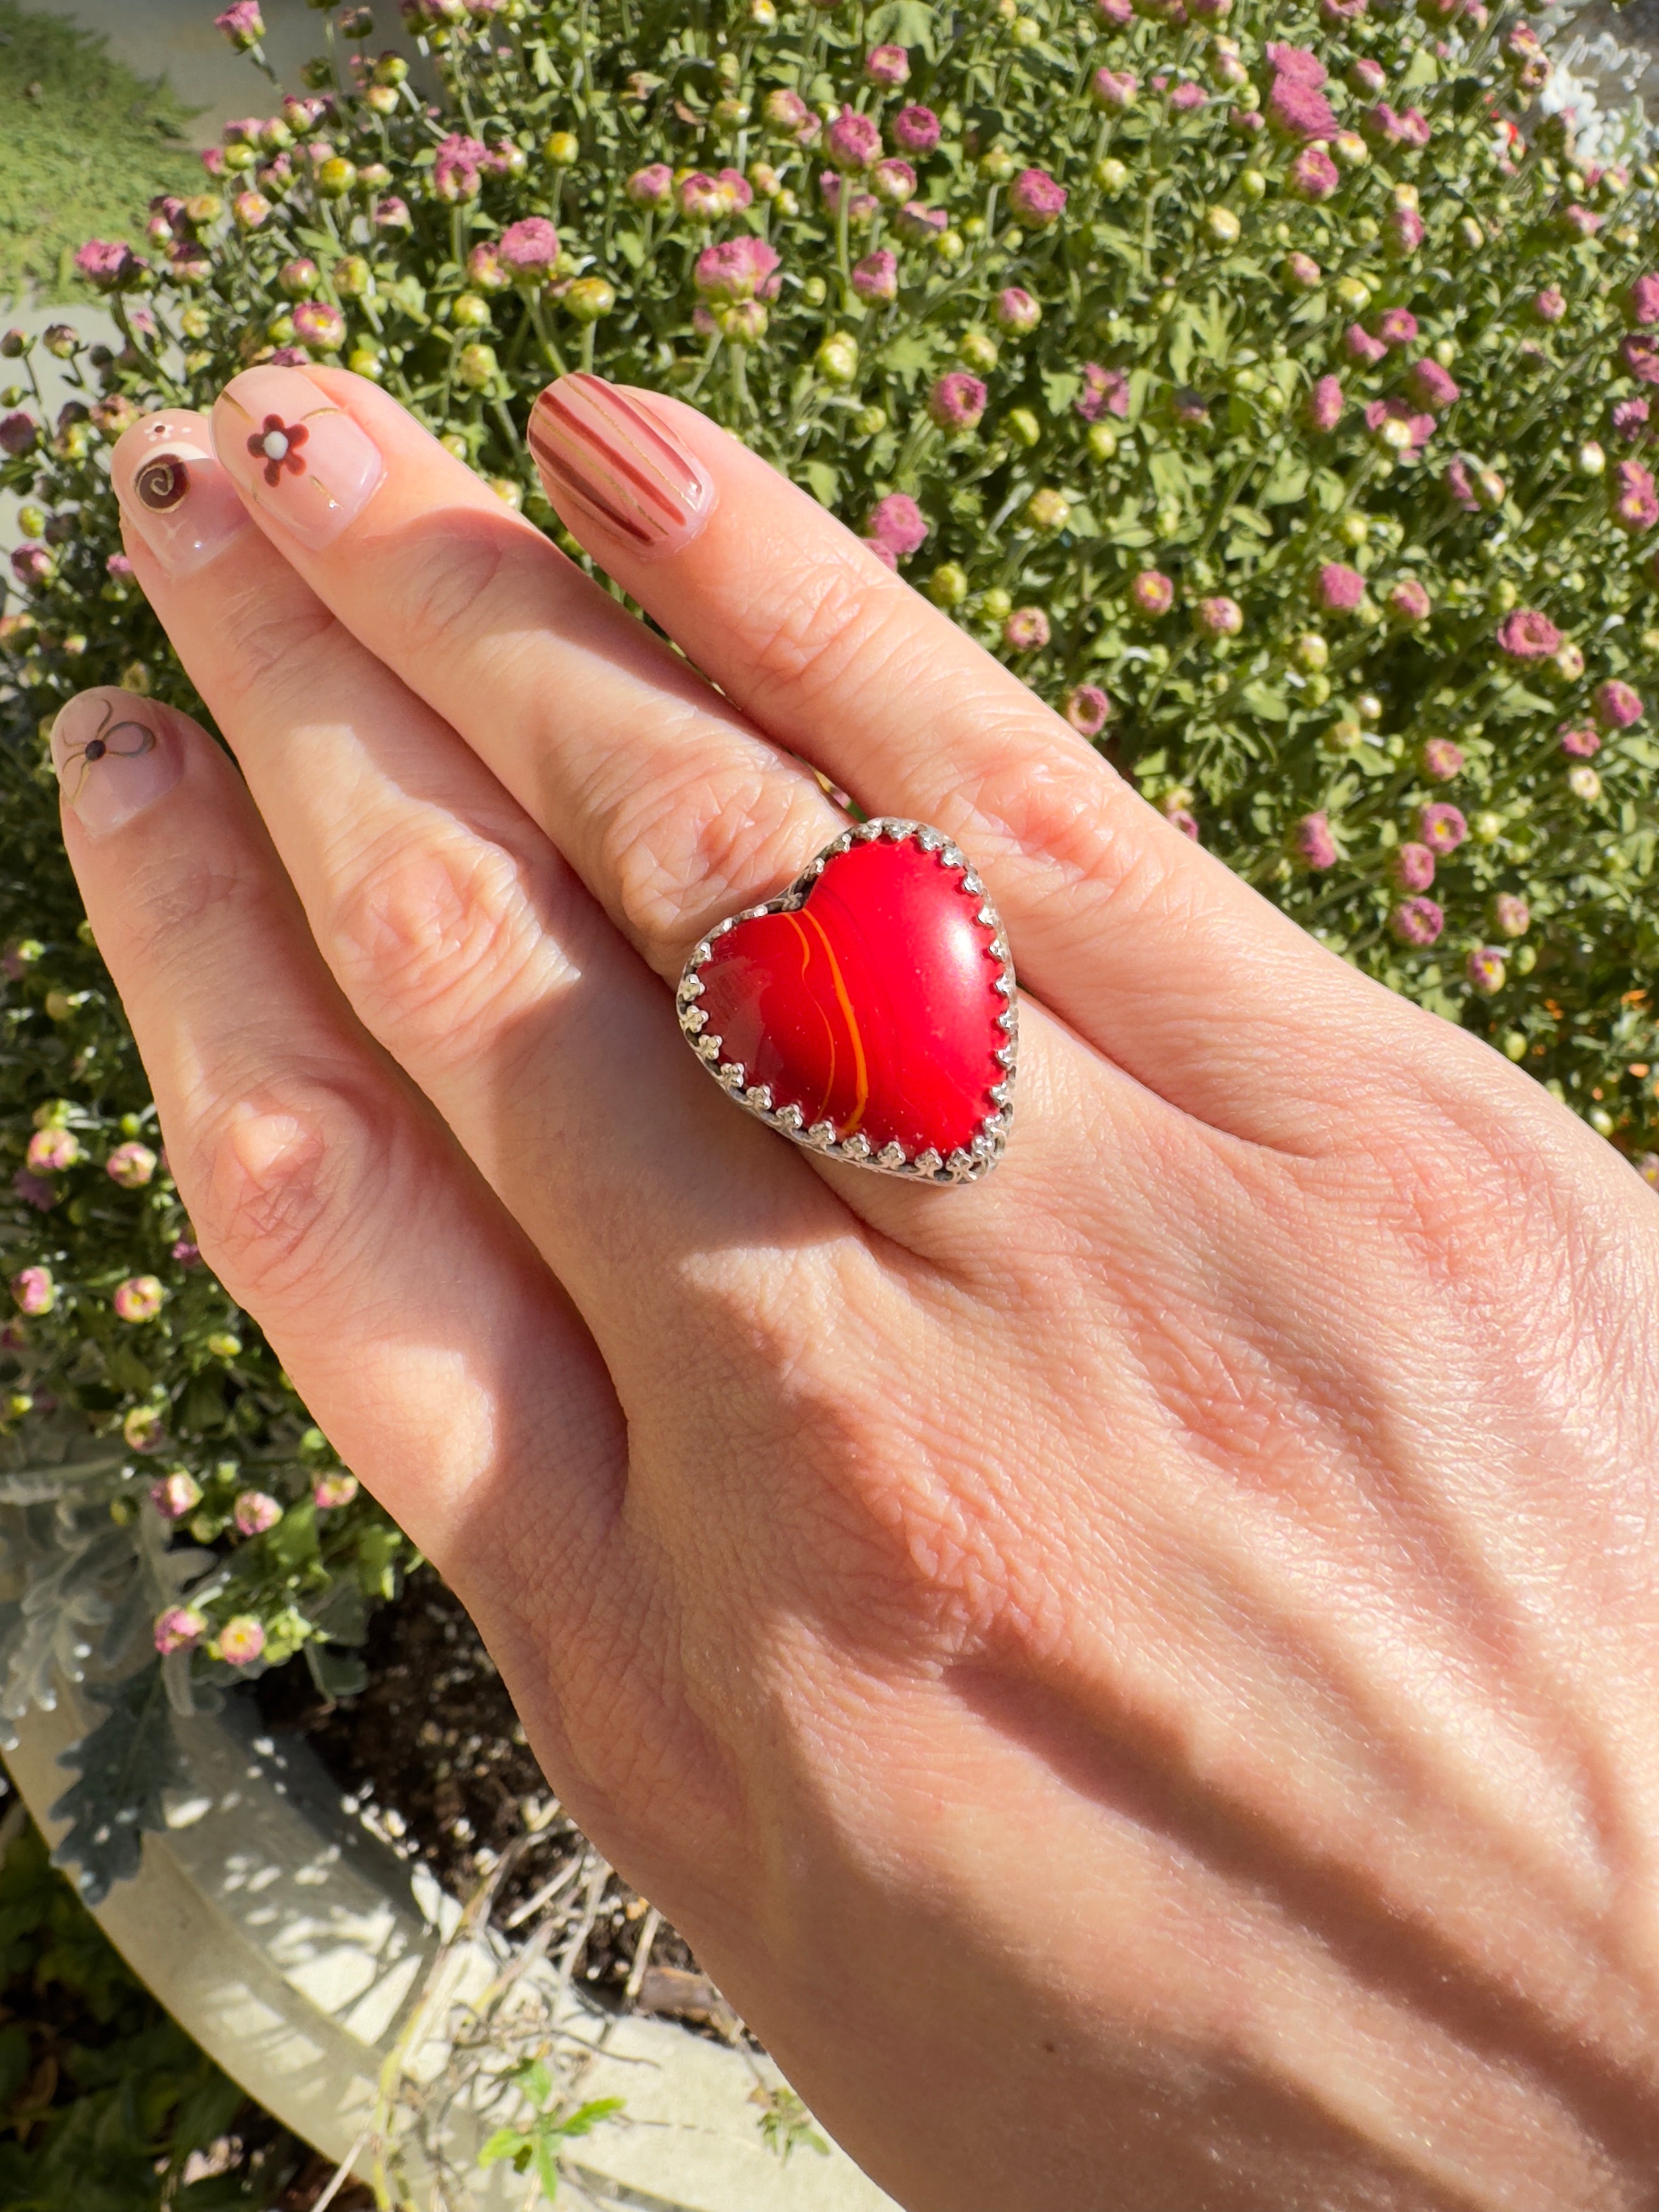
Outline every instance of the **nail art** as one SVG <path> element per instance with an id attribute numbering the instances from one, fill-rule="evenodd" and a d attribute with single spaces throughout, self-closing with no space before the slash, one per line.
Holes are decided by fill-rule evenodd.
<path id="1" fill-rule="evenodd" d="M 313 550 L 321 550 L 360 514 L 385 476 L 385 462 L 373 441 L 355 419 L 299 370 L 266 367 L 244 372 L 228 385 L 216 406 L 212 429 L 216 451 L 246 498 Z"/>
<path id="2" fill-rule="evenodd" d="M 125 519 L 167 574 L 176 577 L 190 574 L 212 560 L 249 526 L 250 519 L 234 486 L 214 455 L 206 416 L 187 410 L 167 410 L 136 422 L 118 441 L 112 459 L 112 477 Z"/>
<path id="3" fill-rule="evenodd" d="M 528 427 L 528 441 L 547 495 L 568 519 L 574 504 L 641 554 L 654 555 L 680 550 L 700 532 L 714 505 L 714 483 L 704 467 L 668 428 L 628 393 L 587 373 L 574 373 L 546 387 L 536 402 Z"/>
<path id="4" fill-rule="evenodd" d="M 123 693 L 102 691 L 82 694 L 59 714 L 52 733 L 52 756 L 64 799 L 85 829 L 97 836 L 125 825 L 172 787 L 183 770 L 183 750 L 159 711 Z"/>

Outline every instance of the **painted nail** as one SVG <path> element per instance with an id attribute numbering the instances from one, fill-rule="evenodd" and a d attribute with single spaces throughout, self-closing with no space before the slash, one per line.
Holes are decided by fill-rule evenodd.
<path id="1" fill-rule="evenodd" d="M 376 446 L 355 419 L 297 368 L 257 366 L 231 380 L 216 404 L 211 423 L 215 451 L 247 501 L 274 519 L 307 548 L 319 551 L 335 540 L 362 512 L 385 476 L 385 463 Z"/>
<path id="2" fill-rule="evenodd" d="M 251 524 L 246 507 L 215 455 L 207 416 L 190 410 L 166 410 L 143 417 L 123 434 L 112 454 L 112 477 L 124 518 L 170 576 L 184 576 L 210 562 Z"/>
<path id="3" fill-rule="evenodd" d="M 52 757 L 64 799 L 84 830 L 96 837 L 125 826 L 166 793 L 179 780 L 184 767 L 183 746 L 165 710 L 153 702 L 115 689 L 100 688 L 78 695 L 58 714 L 51 735 Z"/>
<path id="4" fill-rule="evenodd" d="M 714 507 L 716 488 L 702 464 L 632 394 L 587 373 L 569 374 L 543 391 L 532 408 L 527 440 L 548 497 L 569 521 L 591 515 L 637 554 L 650 556 L 679 550 L 700 532 Z"/>

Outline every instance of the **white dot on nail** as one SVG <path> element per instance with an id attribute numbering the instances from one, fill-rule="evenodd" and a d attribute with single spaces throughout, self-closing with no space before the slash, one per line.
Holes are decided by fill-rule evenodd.
<path id="1" fill-rule="evenodd" d="M 268 459 L 280 461 L 288 454 L 290 442 L 286 435 L 279 432 L 271 432 L 263 439 L 263 449 Z"/>

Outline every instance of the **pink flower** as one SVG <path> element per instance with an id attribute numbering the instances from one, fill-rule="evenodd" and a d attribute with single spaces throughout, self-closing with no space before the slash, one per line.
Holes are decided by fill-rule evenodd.
<path id="1" fill-rule="evenodd" d="M 1194 842 L 1199 842 L 1199 826 L 1195 817 L 1188 809 L 1165 807 L 1165 819 L 1182 834 Z"/>
<path id="2" fill-rule="evenodd" d="M 262 40 L 265 27 L 257 0 L 233 0 L 233 3 L 214 17 L 214 26 L 224 34 L 237 50 L 245 51 Z"/>
<path id="3" fill-rule="evenodd" d="M 497 248 L 501 264 L 517 276 L 536 280 L 544 278 L 551 273 L 560 256 L 560 241 L 553 224 L 544 217 L 529 216 L 513 223 L 502 233 Z"/>
<path id="4" fill-rule="evenodd" d="M 1592 726 L 1565 724 L 1559 726 L 1560 750 L 1567 757 L 1577 759 L 1593 758 L 1601 750 L 1602 740 L 1601 736 Z"/>
<path id="5" fill-rule="evenodd" d="M 1057 221 L 1065 210 L 1068 193 L 1047 171 L 1033 167 L 1018 173 L 1009 190 L 1009 205 L 1017 220 L 1030 229 L 1042 228 Z"/>
<path id="6" fill-rule="evenodd" d="M 888 249 L 881 247 L 860 261 L 851 270 L 852 289 L 860 298 L 872 302 L 892 302 L 899 293 L 897 258 Z"/>
<path id="7" fill-rule="evenodd" d="M 732 212 L 730 196 L 725 186 L 706 173 L 698 171 L 683 179 L 677 188 L 681 211 L 698 222 L 714 222 Z"/>
<path id="8" fill-rule="evenodd" d="M 315 1507 L 319 1510 L 337 1510 L 350 1503 L 358 1493 L 360 1486 L 357 1478 L 343 1469 L 317 1476 L 313 1486 L 313 1498 Z"/>
<path id="9" fill-rule="evenodd" d="M 1426 231 L 1423 220 L 1416 208 L 1395 206 L 1388 210 L 1383 220 L 1387 243 L 1391 249 L 1401 254 L 1413 253 L 1422 242 Z"/>
<path id="10" fill-rule="evenodd" d="M 1464 815 L 1456 806 L 1446 802 L 1431 802 L 1419 806 L 1417 811 L 1416 824 L 1418 839 L 1437 856 L 1443 857 L 1456 850 L 1465 840 L 1468 830 Z"/>
<path id="11" fill-rule="evenodd" d="M 1659 274 L 1645 273 L 1633 281 L 1626 297 L 1626 313 L 1632 323 L 1643 327 L 1651 327 L 1659 324 Z"/>
<path id="12" fill-rule="evenodd" d="M 932 209 L 918 200 L 906 204 L 900 211 L 896 223 L 901 235 L 911 242 L 918 244 L 929 244 L 948 228 L 948 217 L 944 209 Z"/>
<path id="13" fill-rule="evenodd" d="M 1339 130 L 1338 119 L 1322 92 L 1306 80 L 1281 72 L 1276 75 L 1268 93 L 1264 111 L 1270 127 L 1285 137 L 1299 141 L 1329 141 Z"/>
<path id="14" fill-rule="evenodd" d="M 1626 370 L 1639 381 L 1652 385 L 1659 385 L 1659 344 L 1651 339 L 1632 335 L 1620 341 L 1620 354 Z"/>
<path id="15" fill-rule="evenodd" d="M 1170 579 L 1161 572 L 1148 569 L 1139 573 L 1132 580 L 1128 590 L 1131 605 L 1137 612 L 1151 619 L 1168 613 L 1174 602 L 1174 586 Z"/>
<path id="16" fill-rule="evenodd" d="M 1193 81 L 1188 80 L 1178 84 L 1170 94 L 1170 106 L 1177 112 L 1192 112 L 1206 105 L 1208 96 L 1202 86 Z"/>
<path id="17" fill-rule="evenodd" d="M 673 196 L 673 173 L 667 163 L 658 162 L 641 167 L 629 176 L 624 187 L 625 196 L 634 205 L 655 208 L 667 205 Z"/>
<path id="18" fill-rule="evenodd" d="M 440 199 L 452 204 L 476 198 L 481 190 L 483 168 L 489 150 L 482 142 L 461 134 L 452 133 L 439 144 L 434 154 L 432 173 L 434 192 Z"/>
<path id="19" fill-rule="evenodd" d="M 111 1300 L 117 1317 L 130 1324 L 142 1324 L 155 1319 L 161 1310 L 166 1294 L 162 1284 L 154 1275 L 138 1275 L 125 1279 L 116 1287 Z"/>
<path id="20" fill-rule="evenodd" d="M 200 1264 L 201 1255 L 199 1247 L 191 1237 L 187 1237 L 176 1241 L 171 1249 L 170 1255 L 175 1263 L 184 1268 L 190 1269 Z"/>
<path id="21" fill-rule="evenodd" d="M 896 88 L 908 82 L 910 72 L 908 53 L 903 46 L 896 45 L 883 45 L 872 48 L 866 57 L 865 75 L 868 81 L 886 88 Z"/>
<path id="22" fill-rule="evenodd" d="M 1090 684 L 1074 686 L 1066 696 L 1061 711 L 1070 726 L 1080 734 L 1091 740 L 1105 726 L 1113 712 L 1112 704 L 1108 694 L 1100 687 Z"/>
<path id="23" fill-rule="evenodd" d="M 246 1490 L 238 1494 L 233 1506 L 233 1520 L 239 1532 L 246 1537 L 252 1538 L 265 1532 L 281 1520 L 283 1510 L 279 1501 L 267 1493 L 254 1490 Z"/>
<path id="24" fill-rule="evenodd" d="M 1290 253 L 1286 258 L 1285 274 L 1287 282 L 1293 289 L 1311 292 L 1318 287 L 1322 280 L 1322 272 L 1319 263 L 1305 253 L 1297 251 Z"/>
<path id="25" fill-rule="evenodd" d="M 157 1164 L 157 1153 L 142 1143 L 130 1142 L 117 1147 L 106 1161 L 106 1171 L 112 1180 L 124 1188 L 138 1188 L 148 1185 L 153 1177 Z"/>
<path id="26" fill-rule="evenodd" d="M 1598 214 L 1576 203 L 1563 210 L 1558 219 L 1565 230 L 1582 240 L 1593 237 L 1601 226 L 1602 217 Z"/>
<path id="27" fill-rule="evenodd" d="M 844 109 L 825 131 L 824 152 L 834 167 L 843 173 L 854 174 L 868 171 L 882 154 L 881 131 L 872 118 L 853 109 Z"/>
<path id="28" fill-rule="evenodd" d="M 1050 628 L 1047 616 L 1041 608 L 1028 606 L 1017 609 L 1007 617 L 1003 626 L 1003 641 L 1012 651 L 1040 650 L 1049 643 Z"/>
<path id="29" fill-rule="evenodd" d="M 1039 302 L 1028 292 L 1019 287 L 1007 287 L 999 294 L 994 306 L 994 319 L 998 327 L 1008 335 L 1026 336 L 1037 327 L 1042 317 Z"/>
<path id="30" fill-rule="evenodd" d="M 39 436 L 38 426 L 31 416 L 21 411 L 15 411 L 0 419 L 0 451 L 10 457 L 20 457 L 32 450 Z"/>
<path id="31" fill-rule="evenodd" d="M 1525 936 L 1530 928 L 1530 913 L 1528 902 L 1524 897 L 1513 893 L 1499 892 L 1492 899 L 1492 914 L 1494 925 L 1500 933 L 1512 939 Z"/>
<path id="32" fill-rule="evenodd" d="M 74 264 L 80 274 L 99 291 L 108 293 L 122 289 L 144 266 L 125 242 L 90 240 L 76 251 Z"/>
<path id="33" fill-rule="evenodd" d="M 870 513 L 866 527 L 870 537 L 889 547 L 899 557 L 908 557 L 919 550 L 929 535 L 930 526 L 915 500 L 908 495 L 895 491 L 879 501 Z"/>
<path id="34" fill-rule="evenodd" d="M 1307 413 L 1310 422 L 1316 430 L 1325 434 L 1334 429 L 1344 412 L 1346 402 L 1340 378 L 1332 374 L 1319 379 L 1310 389 L 1307 402 Z"/>
<path id="35" fill-rule="evenodd" d="M 1450 495 L 1455 503 L 1468 512 L 1475 512 L 1480 503 L 1475 492 L 1468 462 L 1462 457 L 1456 457 L 1447 465 L 1444 479 Z"/>
<path id="36" fill-rule="evenodd" d="M 1323 22 L 1331 27 L 1358 19 L 1366 12 L 1367 0 L 1320 0 L 1320 13 Z"/>
<path id="37" fill-rule="evenodd" d="M 48 581 L 56 570 L 52 555 L 46 547 L 34 544 L 25 544 L 14 549 L 10 556 L 10 568 L 20 585 L 31 587 Z"/>
<path id="38" fill-rule="evenodd" d="M 33 1317 L 50 1312 L 56 1303 L 58 1289 L 50 1269 L 44 1266 L 30 1266 L 22 1269 L 11 1279 L 10 1290 L 15 1304 L 24 1316 Z"/>
<path id="39" fill-rule="evenodd" d="M 163 1611 L 155 1620 L 153 1634 L 155 1650 L 165 1656 L 195 1645 L 206 1632 L 208 1624 L 204 1616 L 192 1607 L 174 1607 Z"/>
<path id="40" fill-rule="evenodd" d="M 987 387 L 980 380 L 963 371 L 951 371 L 938 379 L 930 390 L 927 404 L 929 416 L 941 428 L 953 432 L 967 432 L 976 428 L 984 413 L 988 398 Z"/>
<path id="41" fill-rule="evenodd" d="M 1389 917 L 1389 927 L 1400 944 L 1423 950 L 1432 945 L 1442 933 L 1444 920 L 1443 910 L 1431 898 L 1415 896 L 1403 900 L 1395 906 Z"/>
<path id="42" fill-rule="evenodd" d="M 725 304 L 757 298 L 775 298 L 782 280 L 775 275 L 781 258 L 770 245 L 757 237 L 746 235 L 708 246 L 701 252 L 695 265 L 694 282 L 696 291 L 707 301 Z"/>
<path id="43" fill-rule="evenodd" d="M 151 1485 L 149 1493 L 149 1502 L 164 1518 L 179 1520 L 193 1510 L 201 1501 L 202 1492 L 192 1476 L 185 1469 L 176 1469 Z"/>
<path id="44" fill-rule="evenodd" d="M 1506 615 L 1496 632 L 1498 648 L 1513 659 L 1529 660 L 1545 659 L 1557 652 L 1563 643 L 1562 634 L 1546 615 L 1535 609 L 1518 608 Z"/>
<path id="45" fill-rule="evenodd" d="M 1194 619 L 1201 634 L 1212 638 L 1226 638 L 1239 635 L 1243 625 L 1243 612 L 1237 601 L 1226 595 L 1203 598 L 1196 603 Z"/>
<path id="46" fill-rule="evenodd" d="M 134 1407 L 126 1413 L 122 1425 L 123 1437 L 129 1449 L 137 1455 L 148 1455 L 160 1451 L 167 1440 L 164 1416 L 159 1407 Z"/>
<path id="47" fill-rule="evenodd" d="M 251 1615 L 234 1617 L 222 1627 L 216 1640 L 218 1654 L 227 1662 L 234 1666 L 249 1665 L 258 1658 L 264 1648 L 265 1632 L 261 1624 Z"/>
<path id="48" fill-rule="evenodd" d="M 1465 756 L 1462 748 L 1450 739 L 1443 738 L 1432 738 L 1425 741 L 1419 755 L 1420 764 L 1425 775 L 1431 781 L 1443 782 L 1454 780 L 1465 766 Z"/>
<path id="49" fill-rule="evenodd" d="M 1418 319 L 1408 309 L 1395 307 L 1385 311 L 1378 319 L 1376 335 L 1386 347 L 1416 342 L 1419 333 Z"/>
<path id="50" fill-rule="evenodd" d="M 1407 577 L 1397 581 L 1388 593 L 1387 606 L 1391 617 L 1402 623 L 1413 624 L 1427 618 L 1431 611 L 1431 603 L 1427 591 L 1418 579 Z"/>
<path id="51" fill-rule="evenodd" d="M 1407 402 L 1395 398 L 1385 401 L 1373 401 L 1365 407 L 1365 419 L 1368 429 L 1375 434 L 1382 433 L 1387 424 L 1403 423 L 1408 434 L 1401 450 L 1415 453 L 1425 443 L 1436 428 L 1435 418 L 1430 414 L 1414 411 Z"/>
<path id="52" fill-rule="evenodd" d="M 872 537 L 864 536 L 860 541 L 886 568 L 896 574 L 898 565 L 897 557 L 890 545 Z"/>
<path id="53" fill-rule="evenodd" d="M 296 304 L 292 313 L 295 335 L 305 346 L 319 350 L 336 350 L 345 337 L 345 323 L 339 309 L 326 302 L 305 301 Z"/>
<path id="54" fill-rule="evenodd" d="M 915 155 L 923 155 L 932 152 L 939 145 L 942 128 L 939 117 L 926 106 L 914 105 L 904 108 L 893 118 L 890 128 L 894 143 L 904 152 Z"/>
<path id="55" fill-rule="evenodd" d="M 1321 144 L 1304 145 L 1291 164 L 1287 178 L 1288 187 L 1298 198 L 1318 204 L 1332 196 L 1339 187 L 1342 179 L 1334 161 Z"/>
<path id="56" fill-rule="evenodd" d="M 1297 854 L 1311 872 L 1327 871 L 1336 864 L 1339 855 L 1327 813 L 1316 811 L 1302 817 L 1296 826 L 1294 845 Z"/>
<path id="57" fill-rule="evenodd" d="M 29 1170 L 38 1174 L 52 1174 L 60 1172 L 75 1164 L 82 1156 L 81 1142 L 75 1133 L 64 1128 L 48 1127 L 34 1132 L 28 1140 L 26 1153 L 27 1164 Z"/>
<path id="58" fill-rule="evenodd" d="M 412 220 L 406 201 L 395 195 L 388 195 L 376 202 L 374 218 L 376 228 L 383 231 L 410 230 Z"/>
<path id="59" fill-rule="evenodd" d="M 1090 95 L 1092 104 L 1103 112 L 1122 112 L 1133 104 L 1138 94 L 1139 80 L 1131 71 L 1117 72 L 1105 66 L 1096 70 L 1090 82 Z"/>
<path id="60" fill-rule="evenodd" d="M 1638 397 L 1614 404 L 1611 412 L 1612 425 L 1615 433 L 1628 441 L 1634 442 L 1644 435 L 1650 417 L 1649 402 Z"/>
<path id="61" fill-rule="evenodd" d="M 1634 460 L 1625 459 L 1616 464 L 1617 486 L 1611 506 L 1612 517 L 1620 527 L 1638 535 L 1659 520 L 1659 495 L 1656 495 L 1655 479 L 1650 471 Z"/>
<path id="62" fill-rule="evenodd" d="M 1378 64 L 1367 58 L 1358 58 L 1349 65 L 1346 80 L 1350 88 L 1358 96 L 1374 99 L 1384 89 L 1387 82 L 1387 74 Z"/>
<path id="63" fill-rule="evenodd" d="M 1610 731 L 1629 727 L 1643 718 L 1645 706 L 1640 696 L 1628 684 L 1618 679 L 1608 679 L 1597 685 L 1592 696 L 1593 712 L 1603 730 Z"/>
<path id="64" fill-rule="evenodd" d="M 786 88 L 775 88 L 765 95 L 762 104 L 762 114 L 768 127 L 781 135 L 793 137 L 804 144 L 814 135 L 817 120 L 799 93 Z"/>
<path id="65" fill-rule="evenodd" d="M 1533 297 L 1530 309 L 1536 319 L 1547 325 L 1556 325 L 1565 316 L 1567 305 L 1565 296 L 1558 288 L 1551 286 L 1542 289 Z"/>
<path id="66" fill-rule="evenodd" d="M 1461 389 L 1447 371 L 1437 362 L 1427 357 L 1414 362 L 1407 374 L 1407 383 L 1413 396 L 1432 412 L 1453 405 L 1461 396 Z"/>
<path id="67" fill-rule="evenodd" d="M 1133 20 L 1134 13 L 1131 0 L 1094 0 L 1094 12 L 1103 27 L 1109 29 L 1127 27 Z"/>
<path id="68" fill-rule="evenodd" d="M 1351 359 L 1370 366 L 1385 358 L 1388 349 L 1387 344 L 1381 338 L 1373 337 L 1357 322 L 1349 325 L 1344 334 L 1344 346 Z"/>
<path id="69" fill-rule="evenodd" d="M 1322 565 L 1318 573 L 1316 596 L 1323 611 L 1334 613 L 1352 612 L 1364 599 L 1365 589 L 1364 580 L 1358 571 L 1343 563 L 1332 562 Z"/>
<path id="70" fill-rule="evenodd" d="M 1327 69 L 1312 50 L 1296 47 L 1282 42 L 1268 42 L 1265 47 L 1266 58 L 1278 75 L 1318 89 L 1323 87 L 1328 80 Z"/>
<path id="71" fill-rule="evenodd" d="M 1503 988 L 1506 979 L 1506 967 L 1502 951 L 1487 947 L 1477 947 L 1470 951 L 1466 962 L 1466 975 L 1472 988 L 1483 996 L 1495 995 Z"/>
<path id="72" fill-rule="evenodd" d="M 1407 108 L 1399 118 L 1400 131 L 1403 143 L 1419 150 L 1426 148 L 1431 142 L 1432 135 L 1431 126 L 1419 107 L 1413 106 Z"/>
<path id="73" fill-rule="evenodd" d="M 1085 422 L 1092 422 L 1104 411 L 1120 419 L 1127 418 L 1130 390 L 1127 373 L 1120 368 L 1109 369 L 1091 362 L 1082 364 L 1083 393 L 1074 403 L 1074 410 Z"/>
<path id="74" fill-rule="evenodd" d="M 915 171 L 908 162 L 889 156 L 878 162 L 871 174 L 871 186 L 877 198 L 891 205 L 901 205 L 915 197 L 918 182 Z"/>
<path id="75" fill-rule="evenodd" d="M 1436 860 L 1433 853 L 1426 844 L 1411 841 L 1401 843 L 1390 858 L 1389 872 L 1395 882 L 1407 891 L 1419 893 L 1427 890 L 1433 884 L 1436 873 Z"/>

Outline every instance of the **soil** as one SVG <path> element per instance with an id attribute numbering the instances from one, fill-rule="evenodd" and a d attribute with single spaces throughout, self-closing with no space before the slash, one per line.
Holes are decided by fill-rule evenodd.
<path id="1" fill-rule="evenodd" d="M 589 1873 L 604 1863 L 556 1802 L 531 1753 L 507 1690 L 467 1613 L 435 1575 L 423 1570 L 373 1620 L 362 1655 L 370 1677 L 362 1693 L 335 1703 L 323 1698 L 300 1662 L 262 1676 L 254 1692 L 269 1729 L 303 1735 L 358 1815 L 404 1858 L 424 1864 L 452 1896 L 465 1903 L 490 1875 L 507 1848 L 529 1830 L 535 1840 L 502 1881 L 491 1909 L 492 1923 L 504 1933 L 551 1881 L 569 1875 L 551 1907 L 556 1916 L 551 1950 L 556 1957 L 586 1915 Z M 681 1936 L 628 1884 L 607 1869 L 592 1926 L 575 1954 L 572 1978 L 606 2009 L 654 2011 L 729 2041 L 744 2033 Z M 638 1947 L 648 1929 L 651 1950 L 641 1964 Z"/>

